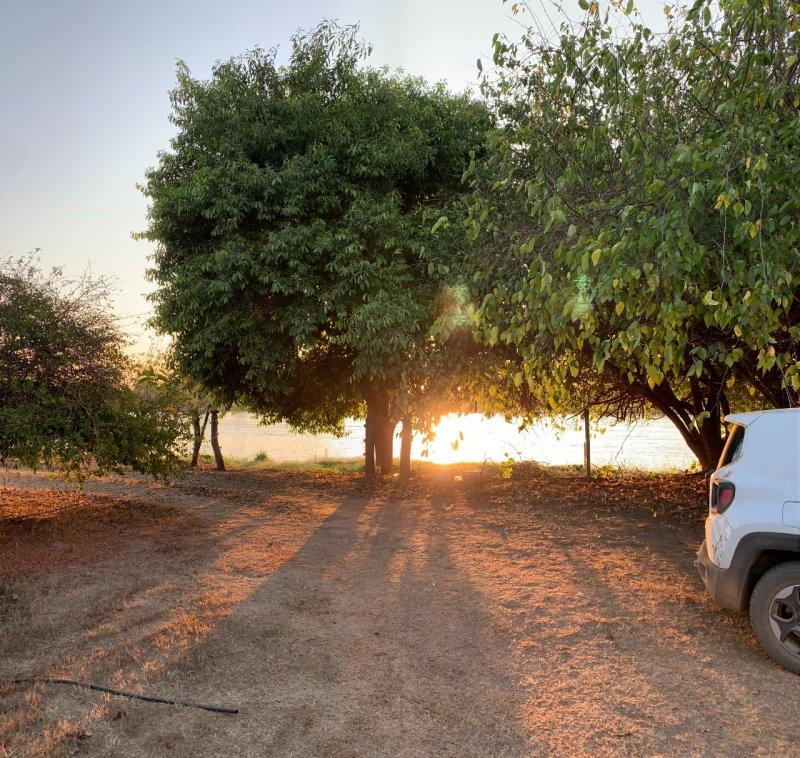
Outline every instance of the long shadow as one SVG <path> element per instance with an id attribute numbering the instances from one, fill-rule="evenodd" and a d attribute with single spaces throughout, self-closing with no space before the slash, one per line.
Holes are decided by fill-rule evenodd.
<path id="1" fill-rule="evenodd" d="M 542 503 L 524 519 L 510 518 L 507 510 L 493 514 L 491 498 L 475 498 L 470 501 L 477 518 L 497 523 L 507 517 L 506 538 L 499 548 L 517 578 L 514 590 L 506 596 L 510 621 L 519 633 L 518 656 L 528 673 L 529 717 L 551 750 L 571 749 L 588 752 L 707 753 L 759 751 L 765 729 L 775 733 L 782 745 L 789 744 L 780 732 L 780 723 L 794 722 L 800 714 L 798 698 L 783 699 L 775 712 L 753 693 L 754 680 L 771 676 L 773 668 L 753 646 L 743 619 L 723 615 L 723 624 L 705 595 L 683 543 L 687 530 L 667 528 L 667 536 L 652 534 L 663 525 L 639 521 L 635 514 L 617 514 Z M 800 682 L 788 672 L 773 672 L 798 693 Z M 731 721 L 729 703 L 737 702 L 736 718 Z"/>
<path id="2" fill-rule="evenodd" d="M 185 749 L 201 734 L 208 753 L 244 755 L 494 755 L 529 755 L 533 745 L 516 708 L 516 681 L 507 641 L 484 610 L 486 601 L 452 559 L 446 514 L 428 504 L 400 499 L 386 502 L 380 498 L 346 498 L 295 555 L 291 557 L 201 643 L 185 653 L 170 674 L 197 698 L 235 703 L 242 711 L 236 718 L 215 721 L 211 730 L 206 717 L 189 713 L 183 718 L 191 726 L 183 739 L 171 733 L 168 716 L 157 716 L 145 748 L 156 753 L 168 735 L 177 750 Z"/>
<path id="3" fill-rule="evenodd" d="M 119 670 L 131 672 L 147 661 L 145 649 L 160 639 L 163 661 L 143 673 L 148 688 L 177 697 L 240 707 L 236 718 L 143 704 L 110 707 L 93 715 L 95 735 L 104 735 L 111 755 L 197 754 L 244 755 L 529 755 L 534 752 L 681 752 L 736 744 L 702 732 L 709 718 L 722 719 L 725 703 L 736 702 L 739 745 L 755 745 L 747 734 L 797 721 L 798 699 L 784 698 L 769 715 L 753 708 L 747 692 L 748 679 L 767 666 L 736 624 L 719 625 L 705 604 L 683 550 L 654 552 L 653 538 L 626 516 L 554 506 L 520 519 L 483 496 L 469 498 L 441 491 L 432 498 L 388 498 L 384 489 L 360 495 L 358 486 L 346 484 L 333 493 L 323 482 L 309 485 L 306 494 L 327 499 L 335 508 L 307 540 L 278 564 L 259 566 L 260 551 L 239 567 L 230 563 L 229 552 L 269 537 L 269 527 L 255 518 L 231 519 L 224 531 L 198 540 L 186 565 L 202 555 L 185 607 L 231 590 L 225 617 L 212 614 L 206 628 L 186 645 L 159 636 L 160 618 L 142 617 L 141 657 L 119 658 Z M 295 484 L 264 474 L 248 480 L 249 508 L 266 507 L 296 491 Z M 137 621 L 132 605 L 113 628 L 88 627 L 87 651 L 102 643 L 114 646 L 120 624 Z M 687 682 L 700 707 L 678 711 L 687 698 Z M 149 591 L 166 597 L 169 593 L 156 579 Z M 218 499 L 224 479 L 206 493 Z M 796 682 L 788 674 L 780 680 L 796 692 Z"/>
<path id="4" fill-rule="evenodd" d="M 191 507 L 141 503 L 124 488 L 124 505 L 114 504 L 114 486 L 107 487 L 100 501 L 83 510 L 68 508 L 47 516 L 46 528 L 38 528 L 36 520 L 14 527 L 30 538 L 38 565 L 11 598 L 12 608 L 0 607 L 0 675 L 4 679 L 35 675 L 72 677 L 139 691 L 158 679 L 195 644 L 212 631 L 217 622 L 259 587 L 265 578 L 297 548 L 294 544 L 273 546 L 268 540 L 274 519 L 292 519 L 292 495 L 325 497 L 333 507 L 344 499 L 351 482 L 331 494 L 326 478 L 319 479 L 298 488 L 296 478 L 278 475 L 245 477 L 243 504 L 241 508 L 221 507 L 223 491 L 238 492 L 221 478 L 203 491 L 188 493 L 196 499 Z M 10 688 L 0 694 L 0 728 L 7 713 L 19 740 L 26 730 L 41 731 L 34 722 L 51 723 L 48 746 L 55 748 L 64 735 L 57 724 L 61 706 L 74 715 L 80 693 L 52 687 L 28 700 L 28 688 Z M 257 545 L 241 562 L 236 549 L 239 545 Z M 312 517 L 296 528 L 300 536 L 311 531 Z M 154 491 L 158 503 L 170 501 L 170 491 Z M 13 532 L 14 546 L 21 542 Z M 48 716 L 38 710 L 40 701 Z M 277 516 L 273 506 L 280 500 Z"/>

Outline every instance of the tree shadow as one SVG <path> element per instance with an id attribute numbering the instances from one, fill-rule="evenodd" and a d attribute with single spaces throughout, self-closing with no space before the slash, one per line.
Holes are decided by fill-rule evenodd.
<path id="1" fill-rule="evenodd" d="M 146 743 L 153 752 L 163 747 L 166 738 L 178 749 L 188 750 L 200 729 L 207 750 L 239 754 L 319 755 L 521 755 L 529 753 L 532 745 L 515 706 L 518 676 L 507 653 L 508 642 L 485 609 L 486 601 L 453 560 L 446 511 L 436 503 L 382 497 L 380 493 L 370 498 L 345 498 L 309 539 L 201 642 L 189 648 L 168 674 L 201 699 L 237 704 L 241 712 L 235 719 L 216 721 L 213 730 L 206 730 L 207 716 L 188 713 L 183 719 L 192 726 L 183 738 L 171 732 L 169 716 L 157 714 Z"/>

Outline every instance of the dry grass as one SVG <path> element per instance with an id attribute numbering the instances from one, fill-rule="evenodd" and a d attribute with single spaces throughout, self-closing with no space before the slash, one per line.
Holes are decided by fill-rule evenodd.
<path id="1" fill-rule="evenodd" d="M 369 483 L 354 475 L 263 470 L 221 474 L 205 470 L 172 487 L 153 488 L 134 478 L 96 482 L 80 499 L 38 476 L 10 477 L 0 491 L 0 682 L 23 676 L 63 676 L 158 695 L 240 707 L 238 717 L 126 700 L 76 688 L 48 685 L 0 686 L 0 756 L 313 755 L 604 755 L 797 753 L 786 725 L 800 717 L 800 679 L 775 667 L 756 649 L 744 619 L 721 612 L 707 599 L 692 563 L 704 511 L 702 479 L 671 476 L 594 480 L 526 472 L 525 478 L 489 481 L 480 492 L 464 493 L 452 467 L 439 475 Z"/>

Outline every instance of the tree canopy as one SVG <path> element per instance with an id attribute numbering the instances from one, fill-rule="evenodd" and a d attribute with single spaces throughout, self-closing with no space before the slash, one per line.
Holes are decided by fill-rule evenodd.
<path id="1" fill-rule="evenodd" d="M 564 18 L 551 36 L 531 27 L 518 43 L 496 38 L 494 74 L 485 83 L 500 120 L 487 156 L 473 162 L 470 177 L 475 193 L 467 224 L 482 245 L 478 277 L 485 288 L 478 319 L 484 343 L 512 346 L 520 357 L 516 379 L 556 412 L 570 404 L 572 382 L 584 379 L 626 392 L 672 419 L 703 466 L 715 463 L 723 443 L 720 416 L 752 395 L 758 403 L 782 407 L 800 400 L 800 63 L 800 4 L 791 1 L 699 0 L 684 14 L 674 14 L 667 34 L 655 35 L 639 21 L 633 4 L 579 2 L 585 17 L 575 24 Z"/>
<path id="2" fill-rule="evenodd" d="M 86 276 L 72 281 L 57 269 L 44 275 L 35 258 L 0 260 L 0 460 L 4 463 L 53 467 L 81 481 L 88 471 L 100 473 L 126 466 L 162 479 L 177 468 L 182 428 L 165 397 L 155 402 L 136 391 L 130 363 L 123 352 L 124 340 L 108 311 L 108 282 Z"/>
<path id="3" fill-rule="evenodd" d="M 312 32 L 295 35 L 288 64 L 278 66 L 276 51 L 255 50 L 216 66 L 209 81 L 195 80 L 181 63 L 172 100 L 176 137 L 148 175 L 144 191 L 150 200 L 150 224 L 144 236 L 158 243 L 150 276 L 159 285 L 154 295 L 156 328 L 174 336 L 174 356 L 179 368 L 228 404 L 235 402 L 260 414 L 265 421 L 285 420 L 304 430 L 337 431 L 346 417 L 367 408 L 367 467 L 372 463 L 371 443 L 379 446 L 391 466 L 391 401 L 401 390 L 408 366 L 424 361 L 430 346 L 430 327 L 436 317 L 440 276 L 428 273 L 428 254 L 439 242 L 430 232 L 432 221 L 459 187 L 471 151 L 480 144 L 489 121 L 486 109 L 468 97 L 451 95 L 441 86 L 360 66 L 369 51 L 356 37 L 356 30 L 325 22 Z"/>

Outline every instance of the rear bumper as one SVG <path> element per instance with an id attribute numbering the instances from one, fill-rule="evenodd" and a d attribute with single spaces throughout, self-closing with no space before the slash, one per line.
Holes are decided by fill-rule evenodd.
<path id="1" fill-rule="evenodd" d="M 719 605 L 734 611 L 742 611 L 747 607 L 748 601 L 745 590 L 748 577 L 749 565 L 743 566 L 734 561 L 728 569 L 721 569 L 713 563 L 708 555 L 705 541 L 704 540 L 697 554 L 697 564 L 700 575 L 709 594 Z"/>

